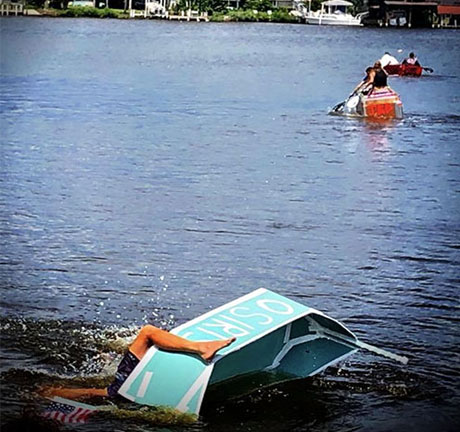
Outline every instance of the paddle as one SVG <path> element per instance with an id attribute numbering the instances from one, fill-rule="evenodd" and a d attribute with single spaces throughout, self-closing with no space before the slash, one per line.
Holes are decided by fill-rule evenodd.
<path id="1" fill-rule="evenodd" d="M 354 90 L 347 98 L 347 99 L 339 103 L 335 106 L 333 107 L 331 111 L 336 112 L 337 112 L 340 110 L 342 110 L 346 103 L 350 98 L 356 94 L 356 93 Z"/>
<path id="2" fill-rule="evenodd" d="M 430 73 L 432 73 L 435 71 L 431 68 L 427 67 L 422 67 L 422 69 Z"/>
<path id="3" fill-rule="evenodd" d="M 366 343 L 359 340 L 352 340 L 342 335 L 331 331 L 324 332 L 325 336 L 337 341 L 341 343 L 349 345 L 350 347 L 361 348 L 390 359 L 406 364 L 408 363 L 408 357 L 398 355 L 388 351 Z"/>
<path id="4" fill-rule="evenodd" d="M 331 111 L 336 112 L 337 112 L 342 109 L 343 109 L 344 106 L 346 102 L 346 100 L 341 102 L 340 103 L 333 107 Z"/>

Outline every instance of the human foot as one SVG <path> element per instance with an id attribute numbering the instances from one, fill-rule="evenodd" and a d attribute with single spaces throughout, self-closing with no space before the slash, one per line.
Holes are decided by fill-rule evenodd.
<path id="1" fill-rule="evenodd" d="M 233 343 L 237 338 L 233 337 L 225 340 L 218 340 L 206 342 L 199 342 L 199 353 L 203 360 L 209 362 L 215 355 L 219 350 Z"/>

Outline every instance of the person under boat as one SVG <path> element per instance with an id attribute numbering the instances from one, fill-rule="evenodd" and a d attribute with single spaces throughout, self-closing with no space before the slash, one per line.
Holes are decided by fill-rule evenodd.
<path id="1" fill-rule="evenodd" d="M 379 60 L 381 64 L 381 67 L 384 68 L 389 65 L 398 65 L 399 63 L 399 61 L 393 56 L 388 52 L 385 52 L 381 59 Z"/>
<path id="2" fill-rule="evenodd" d="M 108 387 L 102 388 L 78 388 L 44 387 L 40 388 L 38 393 L 42 396 L 50 398 L 56 396 L 72 399 L 86 399 L 94 397 L 105 397 L 114 398 L 118 396 L 118 391 L 134 369 L 147 352 L 150 347 L 155 346 L 160 349 L 173 352 L 181 352 L 194 354 L 198 356 L 205 362 L 210 362 L 219 350 L 229 345 L 235 341 L 234 337 L 223 340 L 197 341 L 188 340 L 156 327 L 152 325 L 145 325 L 140 331 L 135 339 L 125 354 L 118 367 L 114 380 Z"/>
<path id="3" fill-rule="evenodd" d="M 404 65 L 405 64 L 417 66 L 420 66 L 420 64 L 414 52 L 410 52 L 409 55 L 409 57 L 403 60 L 402 64 Z"/>

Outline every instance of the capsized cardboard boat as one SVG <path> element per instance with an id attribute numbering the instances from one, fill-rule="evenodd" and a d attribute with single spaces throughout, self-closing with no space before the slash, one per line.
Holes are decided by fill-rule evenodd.
<path id="1" fill-rule="evenodd" d="M 140 404 L 171 406 L 183 412 L 199 413 L 202 401 L 208 385 L 229 382 L 233 379 L 262 371 L 270 374 L 272 383 L 311 376 L 351 355 L 359 348 L 365 348 L 407 363 L 406 358 L 395 355 L 363 343 L 342 324 L 318 311 L 268 290 L 261 288 L 196 318 L 172 330 L 175 334 L 194 341 L 221 339 L 226 339 L 233 336 L 237 338 L 234 343 L 218 352 L 211 363 L 206 363 L 195 355 L 162 351 L 152 346 L 122 386 L 119 392 L 124 397 Z"/>

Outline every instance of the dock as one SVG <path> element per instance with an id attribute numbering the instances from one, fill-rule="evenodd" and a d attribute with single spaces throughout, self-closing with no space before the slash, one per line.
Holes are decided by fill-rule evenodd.
<path id="1" fill-rule="evenodd" d="M 129 14 L 130 18 L 151 18 L 172 20 L 181 21 L 194 21 L 199 22 L 201 21 L 208 22 L 209 20 L 207 12 L 200 12 L 196 10 L 189 9 L 176 14 L 172 14 L 169 12 L 171 5 L 171 0 L 145 0 L 145 8 L 142 10 L 137 10 L 132 8 L 132 0 L 129 2 Z"/>
<path id="2" fill-rule="evenodd" d="M 198 22 L 203 21 L 208 22 L 209 20 L 207 13 L 207 12 L 201 14 L 197 11 L 189 10 L 185 11 L 187 12 L 182 11 L 180 15 L 170 15 L 166 18 L 170 20 L 175 20 L 182 21 L 180 20 L 191 21 L 196 21 Z"/>

